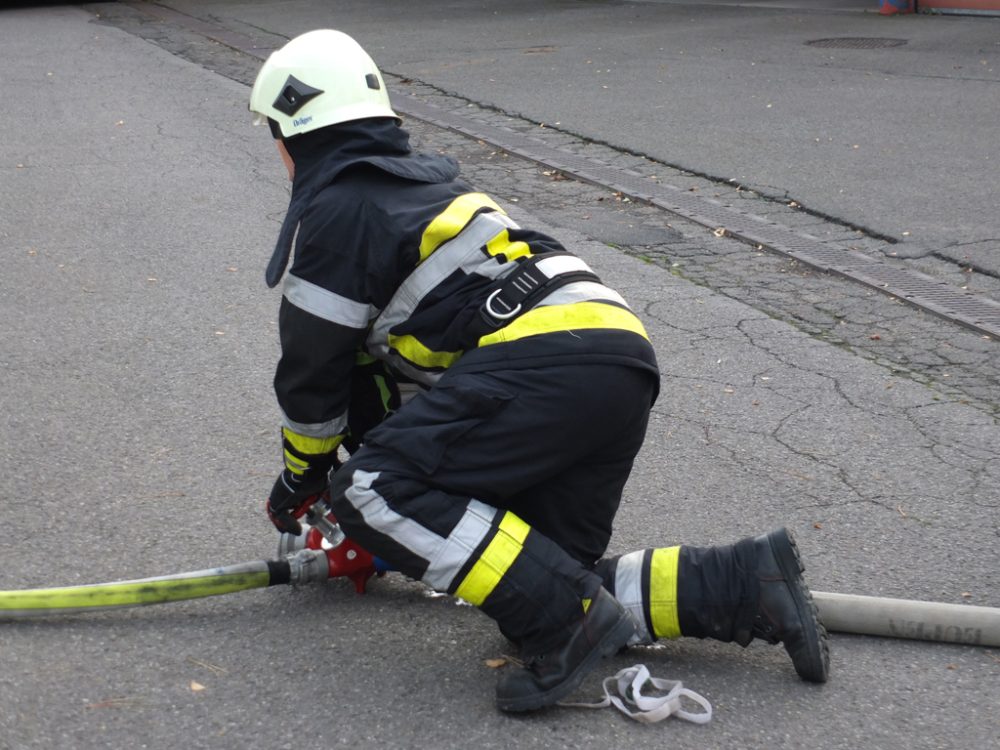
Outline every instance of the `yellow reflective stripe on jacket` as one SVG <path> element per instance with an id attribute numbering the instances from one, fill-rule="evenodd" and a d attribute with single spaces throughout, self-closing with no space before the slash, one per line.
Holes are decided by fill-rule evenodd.
<path id="1" fill-rule="evenodd" d="M 326 454 L 336 449 L 343 440 L 343 434 L 320 438 L 302 435 L 287 428 L 282 428 L 282 436 L 296 453 L 291 452 L 286 446 L 283 451 L 285 466 L 296 475 L 300 475 L 306 472 L 309 468 L 308 456 Z"/>
<path id="2" fill-rule="evenodd" d="M 596 302 L 578 302 L 570 304 L 537 307 L 520 316 L 503 328 L 479 338 L 478 345 L 484 346 L 552 332 L 593 329 L 606 329 L 630 331 L 648 339 L 646 332 L 638 318 L 629 310 L 613 305 Z M 425 369 L 445 369 L 454 364 L 462 355 L 464 351 L 436 351 L 429 348 L 412 335 L 390 335 L 388 339 L 389 346 L 407 361 Z"/>
<path id="3" fill-rule="evenodd" d="M 431 350 L 414 336 L 408 334 L 404 335 L 398 335 L 388 334 L 388 345 L 406 360 L 420 367 L 427 369 L 437 369 L 449 367 L 457 361 L 463 353 L 462 351 L 442 352 Z"/>
<path id="4" fill-rule="evenodd" d="M 677 584 L 680 546 L 654 549 L 651 556 L 650 571 L 649 609 L 654 638 L 676 638 L 681 636 L 677 602 Z"/>
<path id="5" fill-rule="evenodd" d="M 517 258 L 526 256 L 530 257 L 532 253 L 528 244 L 522 241 L 511 242 L 508 229 L 505 229 L 486 243 L 487 252 L 492 256 L 503 255 L 508 261 L 512 261 Z"/>
<path id="6" fill-rule="evenodd" d="M 302 475 L 308 470 L 309 466 L 308 462 L 303 461 L 293 454 L 286 448 L 283 452 L 285 467 L 295 475 Z"/>
<path id="7" fill-rule="evenodd" d="M 478 342 L 479 346 L 484 346 L 552 332 L 592 329 L 613 329 L 630 331 L 648 339 L 645 329 L 637 317 L 629 310 L 613 305 L 597 302 L 579 302 L 565 305 L 542 306 L 534 308 L 514 320 L 507 326 L 480 338 Z"/>
<path id="8" fill-rule="evenodd" d="M 455 595 L 476 606 L 480 606 L 492 592 L 523 549 L 524 541 L 530 531 L 528 524 L 511 512 L 507 511 L 500 523 L 496 534 L 455 591 Z"/>
<path id="9" fill-rule="evenodd" d="M 448 207 L 433 219 L 423 233 L 419 249 L 419 262 L 423 262 L 428 257 L 440 246 L 460 233 L 475 215 L 479 211 L 485 208 L 502 213 L 502 208 L 486 195 L 481 193 L 468 193 L 460 196 L 451 202 Z"/>
<path id="10" fill-rule="evenodd" d="M 326 454 L 338 447 L 344 437 L 340 434 L 321 438 L 302 435 L 291 430 L 288 427 L 282 428 L 282 435 L 297 452 L 304 454 Z"/>

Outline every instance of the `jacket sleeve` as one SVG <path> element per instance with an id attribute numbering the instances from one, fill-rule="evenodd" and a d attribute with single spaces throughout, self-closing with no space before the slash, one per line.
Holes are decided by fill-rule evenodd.
<path id="1" fill-rule="evenodd" d="M 363 345 L 370 324 L 379 311 L 373 281 L 394 290 L 395 280 L 384 278 L 395 248 L 387 234 L 384 220 L 376 220 L 365 202 L 346 199 L 342 191 L 331 191 L 306 213 L 300 227 L 294 262 L 285 277 L 279 317 L 281 355 L 274 377 L 275 392 L 282 415 L 286 467 L 295 472 L 297 454 L 302 454 L 302 462 L 308 465 L 310 455 L 334 451 L 346 432 L 352 371 L 358 351 Z"/>
<path id="2" fill-rule="evenodd" d="M 302 435 L 318 438 L 332 437 L 342 433 L 346 426 L 346 414 L 350 397 L 349 384 L 356 352 L 363 342 L 366 330 L 353 328 L 326 320 L 292 303 L 287 296 L 282 298 L 279 316 L 279 327 L 282 353 L 275 372 L 274 388 L 283 419 L 283 426 Z"/>

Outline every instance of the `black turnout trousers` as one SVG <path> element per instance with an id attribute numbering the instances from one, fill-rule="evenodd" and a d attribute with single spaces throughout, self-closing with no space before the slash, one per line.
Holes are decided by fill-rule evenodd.
<path id="1" fill-rule="evenodd" d="M 418 395 L 366 436 L 364 445 L 334 474 L 331 490 L 334 511 L 347 535 L 409 576 L 466 599 L 495 619 L 505 634 L 528 649 L 544 649 L 580 616 L 581 602 L 594 595 L 602 580 L 591 570 L 606 549 L 622 491 L 644 437 L 657 384 L 652 372 L 621 364 L 575 363 L 485 372 L 464 371 L 460 364 L 448 370 L 434 387 Z"/>

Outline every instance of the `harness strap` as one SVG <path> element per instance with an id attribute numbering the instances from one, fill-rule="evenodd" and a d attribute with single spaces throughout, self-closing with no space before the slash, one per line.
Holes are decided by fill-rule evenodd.
<path id="1" fill-rule="evenodd" d="M 492 291 L 464 331 L 463 342 L 472 346 L 482 337 L 507 325 L 520 315 L 534 307 L 553 291 L 568 284 L 579 281 L 601 282 L 599 278 L 582 259 L 567 253 L 554 252 L 535 255 L 517 262 L 517 267 L 502 279 L 500 285 Z"/>

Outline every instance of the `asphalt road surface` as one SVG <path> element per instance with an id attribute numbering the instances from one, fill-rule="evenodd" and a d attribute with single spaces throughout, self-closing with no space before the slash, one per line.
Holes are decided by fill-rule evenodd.
<path id="1" fill-rule="evenodd" d="M 277 292 L 265 289 L 262 273 L 287 203 L 288 184 L 266 129 L 251 127 L 246 104 L 255 61 L 213 41 L 110 5 L 0 9 L 4 138 L 0 142 L 0 234 L 7 260 L 0 281 L 0 466 L 2 473 L 0 590 L 52 586 L 159 575 L 275 556 L 276 536 L 260 509 L 281 457 L 270 380 L 277 351 Z M 658 351 L 664 382 L 648 438 L 626 491 L 611 552 L 672 543 L 713 544 L 787 524 L 798 536 L 811 585 L 820 590 L 1000 607 L 998 367 L 995 342 L 837 278 L 828 277 L 522 161 L 460 135 L 411 120 L 407 125 L 420 148 L 454 153 L 471 181 L 495 195 L 518 221 L 550 231 L 581 255 L 640 312 Z M 387 747 L 990 748 L 1000 733 L 1000 649 L 834 635 L 832 680 L 821 688 L 800 683 L 781 649 L 684 640 L 618 654 L 589 678 L 579 697 L 596 697 L 601 676 L 638 662 L 707 696 L 716 712 L 706 727 L 675 721 L 644 728 L 609 711 L 553 709 L 521 718 L 493 708 L 494 659 L 508 650 L 491 622 L 473 609 L 390 574 L 360 598 L 346 581 L 299 589 L 282 588 L 120 612 L 0 624 L 0 748 L 211 748 Z M 315 24 L 318 3 L 227 5 L 223 27 L 271 39 Z M 450 3 L 468 47 L 504 37 L 489 5 Z M 503 113 L 453 99 L 477 117 L 503 119 L 520 106 L 500 88 Z M 408 91 L 441 104 L 449 95 L 417 78 Z M 599 10 L 615 3 L 542 3 L 539 7 Z M 567 23 L 560 33 L 585 40 L 592 27 Z M 343 19 L 359 18 L 360 5 L 345 3 Z M 425 4 L 430 18 L 445 4 Z"/>

